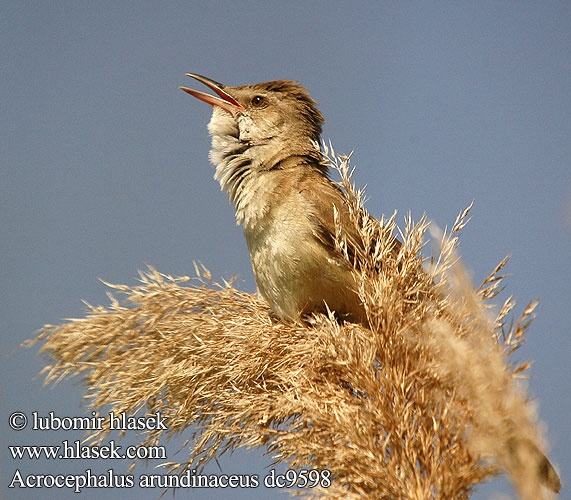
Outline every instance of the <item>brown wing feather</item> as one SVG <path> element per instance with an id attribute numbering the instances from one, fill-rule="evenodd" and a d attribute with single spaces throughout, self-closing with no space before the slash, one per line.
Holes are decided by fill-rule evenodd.
<path id="1" fill-rule="evenodd" d="M 335 246 L 335 213 L 333 207 L 335 206 L 347 245 L 347 253 L 351 262 L 355 262 L 356 257 L 366 252 L 365 245 L 350 213 L 348 203 L 344 194 L 335 184 L 321 174 L 317 173 L 309 173 L 299 181 L 299 191 L 309 202 L 313 210 L 307 215 L 314 227 L 314 237 L 331 253 L 333 258 L 340 258 L 341 256 Z M 398 252 L 402 244 L 394 237 L 394 249 Z"/>

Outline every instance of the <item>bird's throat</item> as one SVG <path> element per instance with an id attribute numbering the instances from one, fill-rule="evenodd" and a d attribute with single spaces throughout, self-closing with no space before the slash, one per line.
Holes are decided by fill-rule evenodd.
<path id="1" fill-rule="evenodd" d="M 208 128 L 211 138 L 210 162 L 216 167 L 214 178 L 219 182 L 221 189 L 227 193 L 236 210 L 236 220 L 238 224 L 249 223 L 262 216 L 271 200 L 266 199 L 275 188 L 274 183 L 278 179 L 270 173 L 275 169 L 286 169 L 300 167 L 309 163 L 319 165 L 321 157 L 317 143 L 297 144 L 293 141 L 285 144 L 280 138 L 276 137 L 254 143 L 242 138 L 238 121 L 229 113 L 215 107 Z M 322 169 L 325 175 L 326 167 L 322 165 Z"/>

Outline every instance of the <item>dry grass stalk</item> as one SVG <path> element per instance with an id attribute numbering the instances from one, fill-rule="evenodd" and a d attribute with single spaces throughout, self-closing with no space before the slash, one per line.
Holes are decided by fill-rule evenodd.
<path id="1" fill-rule="evenodd" d="M 405 245 L 396 253 L 390 236 L 395 228 L 394 217 L 377 223 L 363 210 L 363 193 L 350 184 L 349 159 L 324 148 L 331 164 L 339 171 L 357 225 L 369 247 L 369 254 L 355 256 L 355 272 L 359 279 L 361 297 L 368 310 L 370 329 L 354 324 L 338 324 L 333 317 L 315 317 L 306 325 L 284 324 L 273 320 L 265 302 L 258 295 L 236 291 L 229 282 L 217 286 L 203 268 L 195 278 L 174 278 L 150 269 L 141 275 L 141 286 L 108 285 L 124 298 L 121 302 L 112 297 L 110 307 L 90 307 L 87 316 L 58 326 L 46 326 L 38 338 L 52 360 L 45 369 L 46 383 L 70 376 L 81 376 L 87 388 L 86 397 L 91 408 L 109 407 L 115 412 L 159 412 L 168 417 L 168 432 L 151 432 L 143 438 L 146 445 L 190 428 L 194 431 L 188 461 L 166 464 L 171 473 L 195 468 L 235 447 L 264 447 L 277 462 L 286 461 L 292 466 L 331 470 L 334 479 L 331 487 L 302 493 L 320 498 L 468 499 L 473 487 L 502 468 L 507 470 L 522 499 L 544 499 L 532 461 L 543 447 L 534 411 L 521 387 L 514 382 L 529 367 L 507 359 L 520 344 L 531 319 L 533 303 L 506 332 L 505 321 L 513 303 L 510 298 L 494 319 L 483 302 L 497 294 L 503 261 L 476 292 L 454 254 L 458 232 L 466 223 L 469 209 L 459 217 L 449 235 L 443 235 L 438 258 L 433 258 L 426 273 L 418 263 L 427 223 L 424 218 L 415 225 L 409 217 L 401 238 Z M 337 237 L 341 252 L 345 247 L 340 226 Z"/>

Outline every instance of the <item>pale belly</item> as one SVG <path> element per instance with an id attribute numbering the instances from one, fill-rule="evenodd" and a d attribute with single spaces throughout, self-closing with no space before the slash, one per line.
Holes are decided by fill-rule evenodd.
<path id="1" fill-rule="evenodd" d="M 316 312 L 326 312 L 327 308 L 338 313 L 340 317 L 359 322 L 365 322 L 365 312 L 356 291 L 355 281 L 349 267 L 340 260 L 334 258 L 313 236 L 309 222 L 303 224 L 304 216 L 301 214 L 277 212 L 271 219 L 259 222 L 254 230 L 244 230 L 250 253 L 251 263 L 260 293 L 267 300 L 275 314 L 284 319 L 295 321 L 299 319 L 301 314 Z"/>

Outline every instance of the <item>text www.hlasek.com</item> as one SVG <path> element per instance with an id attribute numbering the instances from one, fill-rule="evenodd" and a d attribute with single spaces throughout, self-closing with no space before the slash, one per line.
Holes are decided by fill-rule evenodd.
<path id="1" fill-rule="evenodd" d="M 123 453 L 121 453 L 122 447 L 111 441 L 107 444 L 98 446 L 94 445 L 84 445 L 78 440 L 71 443 L 65 439 L 61 445 L 8 446 L 13 459 L 68 459 L 117 459 L 121 460 L 128 459 L 167 459 L 166 451 L 164 446 L 128 446 Z"/>
<path id="2" fill-rule="evenodd" d="M 12 489 L 66 488 L 78 493 L 87 488 L 132 488 L 136 486 L 143 488 L 256 488 L 262 485 L 268 488 L 313 488 L 318 485 L 323 488 L 331 487 L 331 473 L 328 469 L 320 470 L 314 469 L 288 470 L 281 475 L 273 469 L 263 476 L 256 474 L 202 474 L 193 469 L 187 469 L 183 473 L 169 474 L 140 474 L 137 478 L 132 474 L 117 474 L 112 468 L 99 475 L 88 468 L 78 474 L 66 474 L 22 473 L 20 469 L 15 469 L 9 484 Z M 61 417 L 52 412 L 43 416 L 34 411 L 29 415 L 21 411 L 15 411 L 10 416 L 8 422 L 11 429 L 15 431 L 21 431 L 28 427 L 35 431 L 43 432 L 52 430 L 75 431 L 79 430 L 102 431 L 106 421 L 110 430 L 127 431 L 154 431 L 167 429 L 166 418 L 158 412 L 140 417 L 111 412 L 105 417 L 92 411 L 90 417 Z M 96 445 L 87 445 L 79 440 L 63 440 L 60 445 L 13 445 L 8 447 L 13 460 L 95 460 L 100 459 L 121 460 L 156 459 L 164 461 L 168 458 L 165 446 L 155 445 L 119 446 L 112 440 L 107 443 Z"/>

